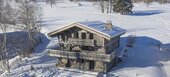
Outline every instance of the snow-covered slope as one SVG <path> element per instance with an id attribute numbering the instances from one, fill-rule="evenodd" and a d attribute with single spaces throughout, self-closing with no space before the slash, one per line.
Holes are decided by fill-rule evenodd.
<path id="1" fill-rule="evenodd" d="M 99 9 L 91 3 L 87 2 L 80 2 L 82 6 L 81 5 L 80 7 L 78 3 L 67 2 L 65 3 L 61 2 L 52 7 L 51 9 L 51 6 L 44 3 L 39 3 L 42 7 L 43 11 L 43 21 L 42 32 L 46 34 L 47 33 L 57 29 L 63 26 L 72 22 L 93 21 L 102 21 L 107 22 L 105 21 L 111 20 L 113 24 L 119 27 L 123 28 L 127 30 L 127 32 L 121 39 L 121 46 L 124 46 L 128 35 L 136 35 L 136 39 L 135 46 L 132 48 L 128 48 L 128 54 L 127 58 L 124 58 L 123 62 L 117 66 L 112 69 L 108 74 L 108 76 L 125 77 L 170 77 L 170 54 L 167 50 L 163 49 L 163 51 L 160 51 L 159 46 L 159 44 L 165 48 L 164 46 L 169 47 L 170 43 L 170 20 L 170 4 L 162 5 L 155 3 L 148 7 L 144 4 L 135 4 L 134 9 L 133 8 L 134 13 L 131 15 L 121 15 L 113 13 L 108 14 L 104 13 L 105 14 L 101 13 Z M 44 77 L 76 77 L 74 76 L 82 77 L 82 76 L 86 77 L 90 77 L 95 76 L 90 74 L 82 73 L 71 72 L 67 71 L 59 70 L 55 67 L 55 63 L 57 60 L 56 58 L 47 56 L 45 51 L 37 53 L 36 53 L 31 56 L 31 58 L 26 58 L 20 62 L 11 66 L 11 73 L 7 74 L 8 73 L 4 73 L 0 76 L 9 77 L 27 77 L 31 76 Z M 32 65 L 35 69 L 34 71 L 30 71 L 30 66 Z M 44 43 L 40 48 L 45 47 L 48 43 Z M 54 44 L 54 41 L 49 42 Z"/>

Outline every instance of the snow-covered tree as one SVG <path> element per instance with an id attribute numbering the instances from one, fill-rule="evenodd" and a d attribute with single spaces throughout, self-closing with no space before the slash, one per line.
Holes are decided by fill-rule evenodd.
<path id="1" fill-rule="evenodd" d="M 113 11 L 117 13 L 126 14 L 131 14 L 132 12 L 133 4 L 131 0 L 114 0 L 113 3 Z"/>
<path id="2" fill-rule="evenodd" d="M 1 68 L 2 68 L 8 71 L 9 73 L 10 71 L 8 58 L 9 54 L 8 56 L 7 42 L 7 35 L 6 34 L 8 25 L 11 24 L 7 21 L 10 20 L 10 13 L 7 13 L 12 9 L 8 9 L 11 8 L 7 2 L 6 4 L 4 0 L 0 0 L 0 28 L 3 33 L 1 34 L 3 35 L 1 39 L 0 40 L 0 44 L 1 42 L 0 47 L 0 63 L 1 61 L 0 65 L 1 63 Z"/>
<path id="3" fill-rule="evenodd" d="M 29 40 L 28 40 L 30 43 L 32 47 L 30 48 L 32 49 L 31 53 L 34 52 L 35 47 L 37 43 L 40 39 L 39 35 L 40 29 L 40 23 L 39 25 L 40 21 L 40 17 L 41 15 L 40 8 L 37 6 L 35 5 L 37 4 L 31 1 L 25 0 L 25 2 L 21 3 L 20 7 L 19 5 L 19 9 L 20 15 L 19 16 L 21 23 L 25 26 L 23 26 L 28 33 L 28 36 Z M 30 53 L 29 51 L 28 53 Z"/>

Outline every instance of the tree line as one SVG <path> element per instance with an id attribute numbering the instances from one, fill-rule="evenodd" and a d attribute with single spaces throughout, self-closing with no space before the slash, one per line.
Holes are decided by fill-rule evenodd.
<path id="1" fill-rule="evenodd" d="M 16 42 L 15 49 L 19 51 L 17 52 L 16 52 L 20 57 L 24 57 L 29 56 L 29 54 L 34 52 L 35 50 L 35 46 L 39 43 L 41 39 L 39 34 L 41 27 L 40 28 L 41 22 L 41 11 L 40 7 L 36 5 L 36 3 L 30 0 L 25 0 L 21 2 L 17 3 L 17 7 L 14 8 L 10 3 L 11 0 L 0 0 L 0 31 L 2 32 L 1 35 L 2 35 L 0 39 L 0 66 L 1 68 L 10 72 L 9 61 L 9 55 L 10 48 L 7 47 L 9 43 L 8 40 L 7 35 L 9 27 L 11 30 L 11 28 L 25 32 L 28 34 L 28 37 L 24 37 L 27 38 L 30 45 L 29 44 L 29 49 L 23 48 L 17 46 L 22 46 L 24 42 L 23 41 L 22 39 L 14 39 L 16 40 L 12 42 Z M 10 39 L 12 39 L 11 37 Z"/>
<path id="2" fill-rule="evenodd" d="M 92 1 L 93 2 L 99 6 L 100 6 L 101 12 L 104 13 L 109 13 L 114 12 L 122 14 L 132 14 L 133 12 L 132 11 L 133 5 L 134 3 L 138 3 L 142 2 L 146 4 L 147 6 L 147 7 L 153 2 L 157 2 L 161 4 L 163 4 L 170 3 L 170 0 L 89 0 L 87 1 Z"/>
<path id="3" fill-rule="evenodd" d="M 132 14 L 133 12 L 132 13 L 133 4 L 131 0 L 100 0 L 93 2 L 96 4 L 100 7 L 102 13 L 110 13 L 114 12 L 119 13 L 124 15 L 125 14 Z"/>

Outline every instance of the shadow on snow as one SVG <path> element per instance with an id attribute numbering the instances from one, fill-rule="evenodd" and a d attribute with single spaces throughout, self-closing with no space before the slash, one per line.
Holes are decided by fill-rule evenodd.
<path id="1" fill-rule="evenodd" d="M 164 13 L 164 11 L 162 10 L 149 10 L 145 11 L 133 11 L 133 15 L 132 13 L 131 16 L 146 16 L 158 14 Z"/>
<path id="2" fill-rule="evenodd" d="M 17 57 L 17 52 L 21 52 L 20 51 L 29 49 L 30 45 L 30 43 L 28 37 L 28 33 L 24 31 L 17 31 L 15 32 L 11 32 L 7 33 L 7 49 L 9 56 L 8 56 L 10 59 L 15 57 L 16 55 Z M 39 33 L 40 35 L 40 39 L 41 37 L 40 42 L 36 47 L 35 52 L 35 53 L 42 52 L 44 49 L 45 51 L 45 49 L 49 42 L 49 39 L 46 37 L 47 36 L 41 33 Z M 1 45 L 3 40 L 3 36 L 1 33 L 0 35 L 0 43 L 1 41 L 0 45 Z M 21 50 L 19 49 L 22 48 Z"/>
<path id="3" fill-rule="evenodd" d="M 124 70 L 125 67 L 126 71 L 129 69 L 141 68 L 154 67 L 157 69 L 159 70 L 157 71 L 153 71 L 160 74 L 156 74 L 161 76 L 157 76 L 159 77 L 166 77 L 166 73 L 164 69 L 160 68 L 163 66 L 165 66 L 159 61 L 163 61 L 165 62 L 170 61 L 170 52 L 168 52 L 160 51 L 160 47 L 163 46 L 160 41 L 149 37 L 143 36 L 136 36 L 136 40 L 134 46 L 135 47 L 129 48 L 128 49 L 128 54 L 126 58 L 123 58 L 123 62 L 112 68 L 112 70 L 108 73 L 120 72 L 118 71 Z M 127 41 L 127 37 L 123 37 L 122 39 L 121 37 L 121 45 L 119 46 L 125 46 Z M 167 45 L 170 47 L 170 44 Z M 135 75 L 135 72 L 134 73 Z"/>

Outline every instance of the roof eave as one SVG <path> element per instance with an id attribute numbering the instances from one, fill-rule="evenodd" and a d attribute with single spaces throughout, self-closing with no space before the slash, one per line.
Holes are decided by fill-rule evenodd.
<path id="1" fill-rule="evenodd" d="M 119 32 L 121 33 L 115 34 L 115 35 L 110 37 L 110 38 L 114 38 L 115 37 L 120 36 L 126 33 L 126 31 L 122 31 L 124 32 Z"/>
<path id="2" fill-rule="evenodd" d="M 48 36 L 52 37 L 53 36 L 57 35 L 57 33 L 61 32 L 62 31 L 62 29 L 64 29 L 68 27 L 70 28 L 71 26 L 70 25 L 76 24 L 75 23 L 71 23 L 64 26 L 64 27 L 62 27 L 47 34 Z M 70 26 L 70 27 L 69 26 Z"/>

